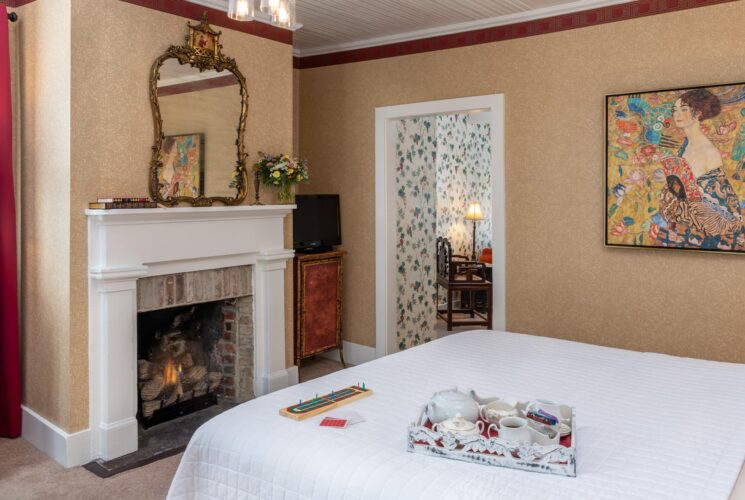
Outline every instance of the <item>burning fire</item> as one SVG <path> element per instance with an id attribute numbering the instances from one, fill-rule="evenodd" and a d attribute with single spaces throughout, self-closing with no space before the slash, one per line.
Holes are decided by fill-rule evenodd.
<path id="1" fill-rule="evenodd" d="M 164 367 L 164 379 L 165 385 L 170 386 L 178 384 L 178 390 L 180 396 L 182 394 L 181 381 L 183 377 L 183 372 L 181 364 L 176 365 L 173 360 L 169 358 L 166 363 Z"/>

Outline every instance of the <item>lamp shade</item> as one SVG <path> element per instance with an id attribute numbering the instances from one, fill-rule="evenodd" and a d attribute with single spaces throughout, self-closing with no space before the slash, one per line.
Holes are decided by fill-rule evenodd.
<path id="1" fill-rule="evenodd" d="M 473 202 L 469 204 L 469 206 L 465 218 L 467 220 L 477 221 L 478 220 L 482 220 L 485 218 L 482 212 L 481 207 L 479 202 Z"/>
<path id="2" fill-rule="evenodd" d="M 255 19 L 255 0 L 229 0 L 228 5 L 228 17 L 238 21 L 250 21 Z"/>

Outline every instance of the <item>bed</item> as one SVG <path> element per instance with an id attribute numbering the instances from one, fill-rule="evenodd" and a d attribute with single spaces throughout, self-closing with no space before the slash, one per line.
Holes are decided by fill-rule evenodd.
<path id="1" fill-rule="evenodd" d="M 246 498 L 257 499 L 442 499 L 479 498 L 520 499 L 728 499 L 745 459 L 745 390 L 745 365 L 717 362 L 622 350 L 542 337 L 495 331 L 475 331 L 455 334 L 427 344 L 257 398 L 216 417 L 199 428 L 186 449 L 168 494 L 170 500 Z M 434 391 L 457 385 L 481 394 L 554 399 L 577 407 L 577 478 L 571 478 L 454 461 L 406 452 L 406 428 Z M 342 430 L 318 427 L 321 416 L 299 422 L 278 416 L 278 409 L 304 398 L 364 381 L 376 394 L 343 407 L 360 413 L 367 421 Z M 720 422 L 723 414 L 733 416 Z"/>

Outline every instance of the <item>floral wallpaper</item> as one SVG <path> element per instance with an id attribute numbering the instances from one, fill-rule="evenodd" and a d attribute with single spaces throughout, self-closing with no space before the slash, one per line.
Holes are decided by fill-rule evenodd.
<path id="1" fill-rule="evenodd" d="M 397 236 L 396 262 L 397 268 L 397 334 L 399 349 L 415 346 L 432 339 L 436 318 L 435 299 L 436 267 L 435 236 L 436 215 L 435 176 L 436 142 L 434 117 L 404 119 L 397 123 L 396 156 L 398 160 L 396 180 L 397 202 L 396 232 Z"/>
<path id="2" fill-rule="evenodd" d="M 397 201 L 396 231 L 397 235 L 396 263 L 397 267 L 397 336 L 399 349 L 405 349 L 434 339 L 436 319 L 436 237 L 442 236 L 449 237 L 457 254 L 471 254 L 471 225 L 463 219 L 470 201 L 479 201 L 487 219 L 477 223 L 477 252 L 491 242 L 491 224 L 488 217 L 491 212 L 489 124 L 471 123 L 465 114 L 406 119 L 397 123 L 396 155 L 398 162 L 396 179 Z"/>
<path id="3" fill-rule="evenodd" d="M 477 254 L 485 247 L 491 246 L 491 193 L 489 123 L 471 123 L 465 114 L 436 116 L 437 143 L 436 180 L 437 202 L 437 235 L 447 237 L 450 241 L 456 254 L 470 256 L 472 248 L 472 222 L 464 220 L 464 216 L 470 203 L 478 200 L 486 219 L 476 223 L 476 248 Z"/>

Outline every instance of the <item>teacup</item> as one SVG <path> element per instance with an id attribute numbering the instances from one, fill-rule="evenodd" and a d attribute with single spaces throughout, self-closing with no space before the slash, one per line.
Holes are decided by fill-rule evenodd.
<path id="1" fill-rule="evenodd" d="M 498 399 L 482 406 L 481 407 L 479 412 L 482 419 L 491 423 L 498 423 L 503 417 L 519 416 L 519 411 L 517 407 L 518 402 L 516 399 L 508 398 L 504 398 L 502 399 Z"/>
<path id="2" fill-rule="evenodd" d="M 506 441 L 510 441 L 531 442 L 531 433 L 526 419 L 515 416 L 509 416 L 501 419 L 499 423 L 499 437 Z"/>

